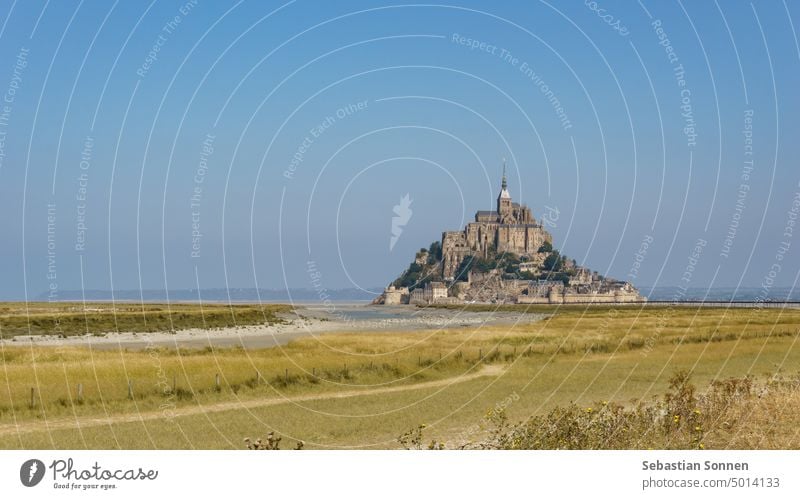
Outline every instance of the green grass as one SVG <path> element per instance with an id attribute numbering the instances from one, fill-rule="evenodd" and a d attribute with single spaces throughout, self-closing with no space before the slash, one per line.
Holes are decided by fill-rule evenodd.
<path id="1" fill-rule="evenodd" d="M 587 406 L 602 400 L 628 404 L 661 396 L 676 370 L 692 370 L 694 383 L 702 390 L 715 379 L 770 373 L 800 365 L 799 331 L 800 311 L 769 310 L 588 308 L 562 310 L 548 320 L 526 324 L 431 331 L 334 334 L 294 341 L 283 347 L 249 351 L 234 349 L 182 351 L 96 352 L 75 348 L 5 347 L 0 372 L 0 426 L 38 424 L 36 431 L 0 432 L 0 448 L 241 448 L 243 437 L 258 438 L 273 430 L 284 436 L 285 448 L 301 438 L 308 448 L 366 447 L 397 448 L 397 436 L 420 424 L 427 424 L 426 436 L 453 446 L 485 437 L 484 418 L 486 411 L 501 405 L 512 422 L 574 403 Z M 195 413 L 174 417 L 165 410 L 163 417 L 88 426 L 79 429 L 48 429 L 40 422 L 152 413 L 166 408 L 176 411 L 199 407 Z M 477 372 L 487 364 L 503 372 L 497 376 L 486 376 L 441 386 L 384 393 L 368 393 L 378 389 L 457 378 L 460 374 Z M 286 403 L 203 412 L 202 408 L 227 402 L 271 400 L 294 396 Z M 75 400 L 77 383 L 84 384 L 84 403 Z M 334 397 L 343 391 L 362 390 L 362 396 Z M 134 400 L 128 400 L 127 379 L 133 379 Z M 30 408 L 30 387 L 35 387 L 35 408 Z M 214 376 L 221 373 L 221 390 L 216 391 Z M 173 374 L 178 390 L 172 391 Z"/>
<path id="2" fill-rule="evenodd" d="M 0 336 L 7 339 L 22 335 L 43 335 L 68 336 L 89 334 L 100 335 L 112 332 L 145 332 L 172 331 L 195 328 L 205 329 L 262 324 L 273 324 L 283 322 L 278 314 L 289 314 L 293 309 L 288 305 L 254 305 L 186 304 L 182 303 L 168 304 L 108 303 L 104 302 L 94 303 L 56 302 L 52 303 L 7 303 L 0 303 Z"/>

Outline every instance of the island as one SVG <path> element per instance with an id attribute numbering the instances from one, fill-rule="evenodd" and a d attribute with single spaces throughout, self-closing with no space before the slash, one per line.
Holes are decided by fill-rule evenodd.
<path id="1" fill-rule="evenodd" d="M 528 206 L 513 201 L 508 189 L 507 180 L 504 166 L 496 210 L 476 212 L 474 220 L 461 231 L 444 231 L 440 241 L 435 241 L 427 248 L 421 248 L 408 268 L 377 297 L 372 303 L 390 305 L 410 304 L 415 305 L 472 303 L 525 304 L 622 303 L 636 303 L 647 301 L 631 283 L 603 276 L 566 257 L 553 247 L 553 238 L 542 223 L 536 220 Z"/>

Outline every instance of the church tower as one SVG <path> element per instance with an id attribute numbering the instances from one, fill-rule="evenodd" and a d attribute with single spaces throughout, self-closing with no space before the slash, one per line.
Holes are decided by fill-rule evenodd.
<path id="1" fill-rule="evenodd" d="M 497 210 L 500 223 L 511 223 L 513 213 L 512 204 L 512 200 L 507 188 L 506 169 L 505 161 L 504 160 L 501 190 L 497 200 Z"/>

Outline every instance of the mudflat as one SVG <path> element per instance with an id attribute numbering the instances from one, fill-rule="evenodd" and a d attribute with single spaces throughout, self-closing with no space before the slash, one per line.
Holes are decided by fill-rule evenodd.
<path id="1" fill-rule="evenodd" d="M 143 332 L 139 331 L 110 331 L 63 337 L 55 335 L 40 334 L 34 335 L 18 335 L 10 339 L 0 340 L 0 345 L 9 346 L 34 344 L 44 346 L 84 346 L 99 349 L 122 349 L 137 350 L 156 347 L 202 348 L 209 347 L 242 347 L 248 349 L 264 348 L 286 344 L 292 340 L 323 335 L 330 333 L 356 332 L 369 332 L 374 333 L 445 329 L 519 324 L 535 322 L 549 315 L 544 313 L 528 313 L 521 311 L 496 310 L 481 311 L 450 308 L 419 308 L 411 306 L 378 306 L 359 303 L 343 303 L 330 306 L 296 306 L 292 311 L 276 313 L 276 317 L 282 320 L 258 324 L 206 328 L 194 327 L 170 331 Z"/>

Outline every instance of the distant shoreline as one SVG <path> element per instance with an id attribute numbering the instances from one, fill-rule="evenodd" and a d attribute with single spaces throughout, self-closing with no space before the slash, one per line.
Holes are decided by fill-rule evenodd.
<path id="1" fill-rule="evenodd" d="M 204 304 L 217 306 L 222 305 L 289 305 L 305 307 L 334 309 L 338 306 L 361 306 L 368 307 L 374 305 L 368 300 L 329 300 L 329 304 L 324 304 L 318 301 L 300 300 L 201 300 L 169 300 L 147 299 L 143 300 L 121 299 L 96 299 L 86 300 L 65 299 L 61 300 L 34 300 L 30 301 L 18 300 L 2 300 L 0 303 L 19 304 L 25 303 L 34 304 L 50 303 L 55 304 L 89 304 L 94 303 L 113 304 L 180 305 L 195 305 L 200 306 Z M 630 307 L 641 306 L 685 306 L 700 305 L 712 307 L 739 306 L 758 306 L 775 307 L 783 305 L 790 306 L 800 306 L 800 300 L 706 300 L 695 298 L 696 299 L 673 300 L 666 299 L 641 302 L 577 302 L 566 304 L 502 304 L 522 307 L 531 305 L 538 306 L 626 306 Z M 467 307 L 474 305 L 501 305 L 489 302 L 451 304 L 450 308 Z M 403 307 L 416 308 L 416 305 L 400 305 Z M 384 305 L 375 305 L 382 308 Z"/>
<path id="2" fill-rule="evenodd" d="M 321 301 L 315 290 L 299 288 L 279 289 L 234 288 L 227 290 L 223 288 L 204 289 L 199 292 L 195 289 L 161 290 L 85 290 L 61 290 L 55 300 L 50 300 L 47 293 L 41 293 L 27 300 L 21 297 L 3 298 L 0 302 L 20 303 L 29 302 L 88 302 L 151 303 L 266 304 L 281 304 L 285 303 L 307 306 L 323 306 L 327 303 L 344 304 L 368 304 L 377 296 L 383 292 L 383 288 L 374 287 L 362 289 L 351 288 L 330 290 L 326 291 L 328 302 Z M 648 286 L 638 285 L 640 292 L 652 302 L 670 301 L 679 296 L 683 302 L 692 303 L 700 301 L 720 302 L 724 301 L 745 302 L 766 301 L 770 302 L 787 301 L 791 302 L 800 301 L 800 288 L 783 286 L 770 288 L 766 293 L 762 287 L 750 287 L 680 288 L 676 286 Z"/>

